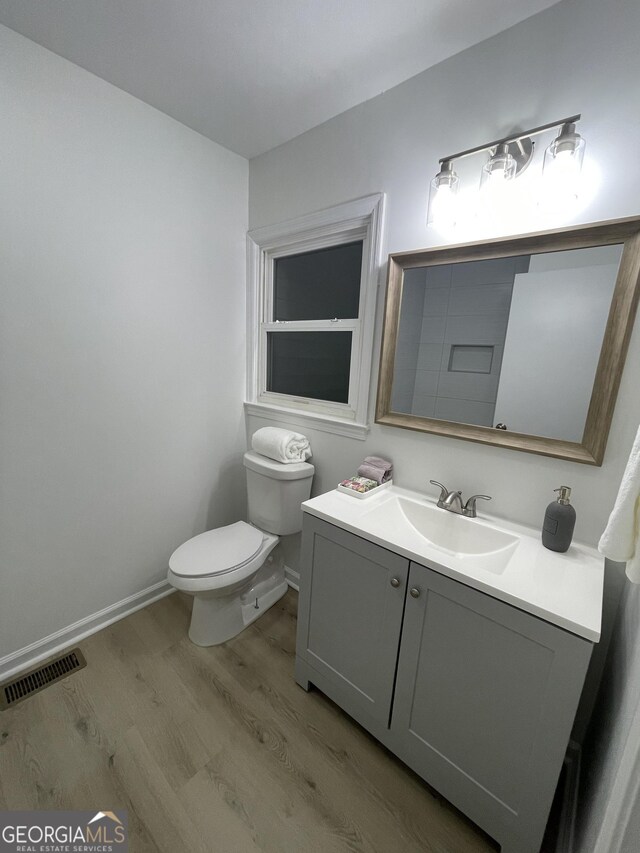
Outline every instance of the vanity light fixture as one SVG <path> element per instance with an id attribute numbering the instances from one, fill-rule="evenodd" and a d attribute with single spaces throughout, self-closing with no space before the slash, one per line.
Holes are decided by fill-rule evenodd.
<path id="1" fill-rule="evenodd" d="M 481 152 L 489 152 L 489 158 L 482 167 L 480 185 L 483 201 L 490 204 L 500 198 L 514 179 L 524 171 L 531 161 L 535 144 L 532 138 L 551 129 L 560 128 L 560 132 L 546 150 L 543 167 L 543 193 L 557 203 L 576 198 L 578 193 L 578 183 L 584 157 L 585 141 L 575 130 L 575 126 L 582 116 L 578 114 L 521 132 L 516 132 L 501 139 L 453 154 L 440 159 L 440 170 L 430 184 L 427 224 L 442 227 L 449 227 L 455 224 L 457 216 L 457 193 L 459 186 L 459 178 L 453 168 L 453 162 Z"/>

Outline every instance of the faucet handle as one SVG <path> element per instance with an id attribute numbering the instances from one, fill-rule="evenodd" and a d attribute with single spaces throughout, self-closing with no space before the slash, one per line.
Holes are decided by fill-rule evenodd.
<path id="1" fill-rule="evenodd" d="M 481 494 L 477 494 L 470 497 L 464 506 L 464 512 L 471 517 L 476 517 L 476 501 L 479 499 L 487 500 L 488 501 L 492 499 L 491 496 Z"/>
<path id="2" fill-rule="evenodd" d="M 441 489 L 441 493 L 438 501 L 443 501 L 447 498 L 449 494 L 449 490 L 443 484 L 439 482 L 434 480 L 430 480 L 430 483 L 437 486 Z"/>

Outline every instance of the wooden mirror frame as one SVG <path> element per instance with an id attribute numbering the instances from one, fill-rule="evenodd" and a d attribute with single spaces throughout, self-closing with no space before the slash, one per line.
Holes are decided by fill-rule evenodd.
<path id="1" fill-rule="evenodd" d="M 634 321 L 640 290 L 640 216 L 582 226 L 505 238 L 398 253 L 389 254 L 386 299 L 375 419 L 377 423 L 462 439 L 599 466 L 602 462 Z M 391 397 L 404 271 L 419 267 L 602 246 L 621 243 L 623 249 L 581 443 L 395 412 L 391 411 Z"/>

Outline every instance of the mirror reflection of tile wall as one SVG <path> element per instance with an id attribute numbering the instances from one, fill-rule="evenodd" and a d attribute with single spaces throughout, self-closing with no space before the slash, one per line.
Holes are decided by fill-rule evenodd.
<path id="1" fill-rule="evenodd" d="M 404 277 L 401 314 L 395 363 L 392 405 L 394 411 L 492 427 L 515 275 L 528 272 L 529 256 L 443 265 L 407 270 Z"/>

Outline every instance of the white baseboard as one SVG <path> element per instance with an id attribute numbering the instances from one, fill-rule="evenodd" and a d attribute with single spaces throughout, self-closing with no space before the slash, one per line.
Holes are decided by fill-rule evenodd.
<path id="1" fill-rule="evenodd" d="M 296 571 L 285 565 L 285 578 L 289 586 L 299 592 L 299 586 L 300 574 Z"/>
<path id="2" fill-rule="evenodd" d="M 156 584 L 76 622 L 38 641 L 0 658 L 0 680 L 5 680 L 22 671 L 30 668 L 45 659 L 72 645 L 157 600 L 176 591 L 164 580 Z"/>

